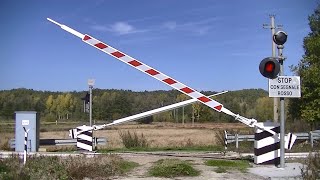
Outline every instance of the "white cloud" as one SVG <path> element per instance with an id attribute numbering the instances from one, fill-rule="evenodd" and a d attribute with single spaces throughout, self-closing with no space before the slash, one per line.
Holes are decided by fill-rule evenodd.
<path id="1" fill-rule="evenodd" d="M 122 21 L 118 22 L 117 22 L 110 25 L 95 25 L 91 26 L 91 28 L 98 31 L 107 32 L 112 32 L 118 35 L 123 35 L 135 33 L 144 32 L 147 30 L 140 30 L 136 29 L 133 25 L 130 25 L 130 24 L 126 22 L 120 22 Z"/>
<path id="2" fill-rule="evenodd" d="M 208 33 L 214 26 L 214 22 L 221 20 L 221 18 L 219 17 L 209 17 L 211 18 L 196 20 L 198 21 L 191 21 L 182 23 L 178 23 L 175 21 L 167 21 L 163 23 L 162 24 L 162 28 L 172 31 L 174 30 L 179 31 L 183 31 L 191 33 L 197 35 L 204 35 Z"/>
<path id="3" fill-rule="evenodd" d="M 171 30 L 173 30 L 177 28 L 177 23 L 173 21 L 170 21 L 163 23 L 164 28 Z"/>
<path id="4" fill-rule="evenodd" d="M 126 34 L 130 34 L 135 32 L 135 28 L 131 25 L 125 22 L 117 22 L 112 25 L 111 26 L 111 30 L 116 33 L 121 35 Z"/>
<path id="5" fill-rule="evenodd" d="M 191 22 L 179 24 L 177 22 L 173 21 L 168 21 L 162 24 L 162 26 L 163 28 L 171 31 L 175 30 L 179 31 L 183 31 L 190 32 L 197 35 L 203 35 L 210 31 L 210 26 L 204 23 L 200 22 Z"/>

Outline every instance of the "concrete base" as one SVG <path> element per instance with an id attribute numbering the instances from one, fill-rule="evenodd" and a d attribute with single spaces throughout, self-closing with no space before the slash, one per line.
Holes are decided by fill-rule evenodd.
<path id="1" fill-rule="evenodd" d="M 302 179 L 301 174 L 301 170 L 303 167 L 304 166 L 300 163 L 286 163 L 285 166 L 285 168 L 279 168 L 273 165 L 260 165 L 252 168 L 248 168 L 250 173 L 258 175 L 268 179 L 274 180 L 281 179 Z"/>

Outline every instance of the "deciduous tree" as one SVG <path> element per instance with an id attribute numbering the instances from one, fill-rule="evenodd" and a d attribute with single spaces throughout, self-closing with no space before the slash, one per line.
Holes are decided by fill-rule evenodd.
<path id="1" fill-rule="evenodd" d="M 302 97 L 298 100 L 291 100 L 290 104 L 290 108 L 289 112 L 293 113 L 297 116 L 299 116 L 304 120 L 308 122 L 312 125 L 314 125 L 320 122 L 320 6 L 318 6 L 314 12 L 309 18 L 309 24 L 311 32 L 305 37 L 303 46 L 305 51 L 305 54 L 297 66 L 293 67 L 293 69 L 297 74 L 301 76 L 301 84 Z M 291 109 L 297 109 L 296 106 L 300 107 L 298 108 L 299 112 L 294 111 Z"/>

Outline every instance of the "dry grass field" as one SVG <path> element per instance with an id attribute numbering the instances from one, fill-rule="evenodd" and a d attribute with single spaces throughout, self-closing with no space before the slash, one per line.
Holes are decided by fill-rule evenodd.
<path id="1" fill-rule="evenodd" d="M 186 125 L 171 123 L 156 123 L 149 125 L 136 124 L 132 123 L 133 124 L 120 125 L 104 130 L 99 130 L 94 132 L 94 137 L 102 137 L 107 138 L 108 144 L 102 148 L 120 148 L 124 147 L 121 141 L 120 137 L 119 132 L 124 131 L 136 132 L 139 135 L 143 134 L 146 138 L 148 142 L 150 147 L 173 147 L 196 146 L 201 146 L 216 145 L 217 141 L 216 140 L 215 133 L 220 130 L 232 129 L 236 131 L 243 129 L 247 129 L 244 125 L 237 123 L 216 123 L 194 124 L 194 127 L 190 124 L 184 124 Z M 68 131 L 49 131 L 47 132 L 40 132 L 40 139 L 64 139 L 68 138 Z"/>
<path id="2" fill-rule="evenodd" d="M 119 132 L 124 131 L 136 132 L 139 135 L 143 134 L 146 138 L 150 147 L 173 147 L 196 146 L 204 146 L 215 145 L 217 144 L 216 137 L 216 132 L 220 130 L 229 130 L 238 131 L 243 130 L 247 131 L 249 128 L 239 123 L 195 123 L 194 125 L 188 124 L 164 123 L 159 122 L 155 123 L 149 124 L 144 124 L 130 123 L 122 125 L 118 125 L 108 129 L 95 131 L 94 134 L 95 137 L 100 137 L 107 138 L 108 143 L 104 146 L 99 146 L 102 148 L 120 148 L 124 147 L 120 138 Z M 40 139 L 68 139 L 68 128 L 75 127 L 80 124 L 70 124 L 59 124 L 57 125 L 53 124 L 49 126 L 47 125 L 41 125 L 41 129 L 45 128 L 45 132 L 40 132 Z M 0 131 L 0 149 L 6 149 L 8 140 L 14 138 L 14 132 L 8 132 L 3 129 L 1 129 L 5 131 Z"/>

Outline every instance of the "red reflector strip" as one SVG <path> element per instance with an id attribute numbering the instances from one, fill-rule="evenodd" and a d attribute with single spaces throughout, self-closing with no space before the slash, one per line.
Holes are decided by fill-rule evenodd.
<path id="1" fill-rule="evenodd" d="M 125 56 L 125 55 L 118 51 L 111 53 L 112 55 L 118 58 Z"/>
<path id="2" fill-rule="evenodd" d="M 150 69 L 146 71 L 145 72 L 151 75 L 155 75 L 160 73 L 158 72 L 153 69 Z"/>
<path id="3" fill-rule="evenodd" d="M 135 60 L 128 62 L 130 64 L 135 67 L 142 65 L 143 64 Z"/>
<path id="4" fill-rule="evenodd" d="M 98 43 L 96 44 L 95 45 L 95 46 L 101 49 L 103 49 L 107 47 L 108 46 L 102 43 Z"/>
<path id="5" fill-rule="evenodd" d="M 215 106 L 214 108 L 220 111 L 221 111 L 222 107 L 222 105 L 218 105 L 220 106 Z"/>
<path id="6" fill-rule="evenodd" d="M 180 89 L 182 91 L 188 94 L 188 93 L 195 92 L 193 90 L 187 87 Z"/>
<path id="7" fill-rule="evenodd" d="M 168 79 L 164 79 L 163 81 L 170 85 L 177 83 L 176 82 L 176 81 L 170 78 L 166 78 Z"/>
<path id="8" fill-rule="evenodd" d="M 85 35 L 83 39 L 85 41 L 91 39 L 91 37 L 87 35 Z"/>
<path id="9" fill-rule="evenodd" d="M 212 100 L 204 96 L 201 97 L 198 98 L 198 99 L 203 102 L 205 103 L 210 101 Z"/>

